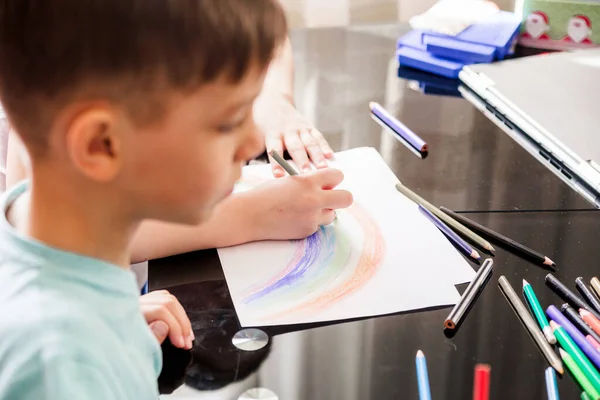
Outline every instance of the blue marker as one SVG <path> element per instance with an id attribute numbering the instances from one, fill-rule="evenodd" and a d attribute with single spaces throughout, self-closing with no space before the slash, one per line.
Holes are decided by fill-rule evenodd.
<path id="1" fill-rule="evenodd" d="M 429 383 L 428 374 L 425 356 L 421 350 L 418 350 L 416 357 L 416 364 L 418 384 L 419 392 L 419 396 L 420 400 L 431 400 L 430 388 Z"/>

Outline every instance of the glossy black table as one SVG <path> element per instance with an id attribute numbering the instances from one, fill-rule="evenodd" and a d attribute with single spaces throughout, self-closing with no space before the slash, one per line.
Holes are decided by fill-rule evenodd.
<path id="1" fill-rule="evenodd" d="M 499 276 L 505 275 L 519 292 L 524 278 L 531 282 L 543 306 L 563 303 L 543 284 L 547 271 L 500 249 L 495 257 L 495 273 L 454 338 L 445 336 L 442 325 L 449 308 L 326 324 L 263 328 L 270 336 L 269 346 L 255 352 L 239 351 L 230 340 L 240 328 L 215 249 L 150 261 L 150 289 L 166 288 L 179 298 L 191 318 L 197 340 L 191 353 L 175 350 L 165 344 L 165 364 L 160 381 L 162 392 L 169 393 L 184 382 L 202 393 L 235 399 L 248 387 L 263 386 L 278 394 L 280 399 L 418 399 L 414 356 L 421 348 L 427 357 L 433 399 L 471 399 L 474 364 L 489 363 L 492 367 L 492 399 L 542 399 L 546 397 L 543 372 L 548 365 L 496 286 Z M 600 214 L 462 98 L 422 94 L 416 82 L 398 78 L 394 60 L 395 39 L 407 29 L 403 26 L 369 26 L 360 28 L 301 30 L 292 33 L 296 62 L 297 105 L 325 133 L 336 151 L 359 146 L 375 146 L 400 179 L 430 201 L 468 214 L 470 218 L 550 256 L 559 265 L 555 275 L 574 289 L 574 279 L 600 275 L 596 262 L 600 254 Z M 368 101 L 379 101 L 428 141 L 432 150 L 424 161 L 417 158 L 369 118 Z M 561 399 L 577 399 L 581 391 L 568 375 L 559 380 Z"/>

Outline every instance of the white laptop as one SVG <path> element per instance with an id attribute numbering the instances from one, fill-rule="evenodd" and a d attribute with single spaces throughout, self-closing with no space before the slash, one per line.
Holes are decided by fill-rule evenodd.
<path id="1" fill-rule="evenodd" d="M 464 67 L 458 76 L 463 84 L 459 89 L 465 98 L 471 102 L 537 159 L 546 165 L 559 177 L 596 207 L 600 209 L 600 48 L 564 53 L 554 53 L 509 60 L 491 64 L 478 64 Z"/>

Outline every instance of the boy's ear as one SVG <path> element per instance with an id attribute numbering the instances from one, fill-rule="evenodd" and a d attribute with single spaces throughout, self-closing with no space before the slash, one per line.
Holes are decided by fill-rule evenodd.
<path id="1" fill-rule="evenodd" d="M 108 182 L 114 179 L 119 172 L 121 165 L 121 154 L 122 140 L 118 131 L 119 119 L 115 112 L 109 109 L 99 108 L 90 108 L 78 114 L 72 119 L 67 127 L 66 142 L 68 153 L 75 166 L 84 174 L 94 180 L 101 182 Z"/>

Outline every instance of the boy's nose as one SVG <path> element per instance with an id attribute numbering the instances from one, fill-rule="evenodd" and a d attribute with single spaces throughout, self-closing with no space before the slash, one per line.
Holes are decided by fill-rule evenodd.
<path id="1" fill-rule="evenodd" d="M 240 147 L 239 156 L 240 159 L 246 161 L 251 160 L 257 157 L 262 154 L 265 150 L 265 139 L 264 135 L 261 130 L 260 131 L 254 122 L 253 122 L 251 127 L 249 127 L 248 132 L 245 136 L 242 143 Z"/>

